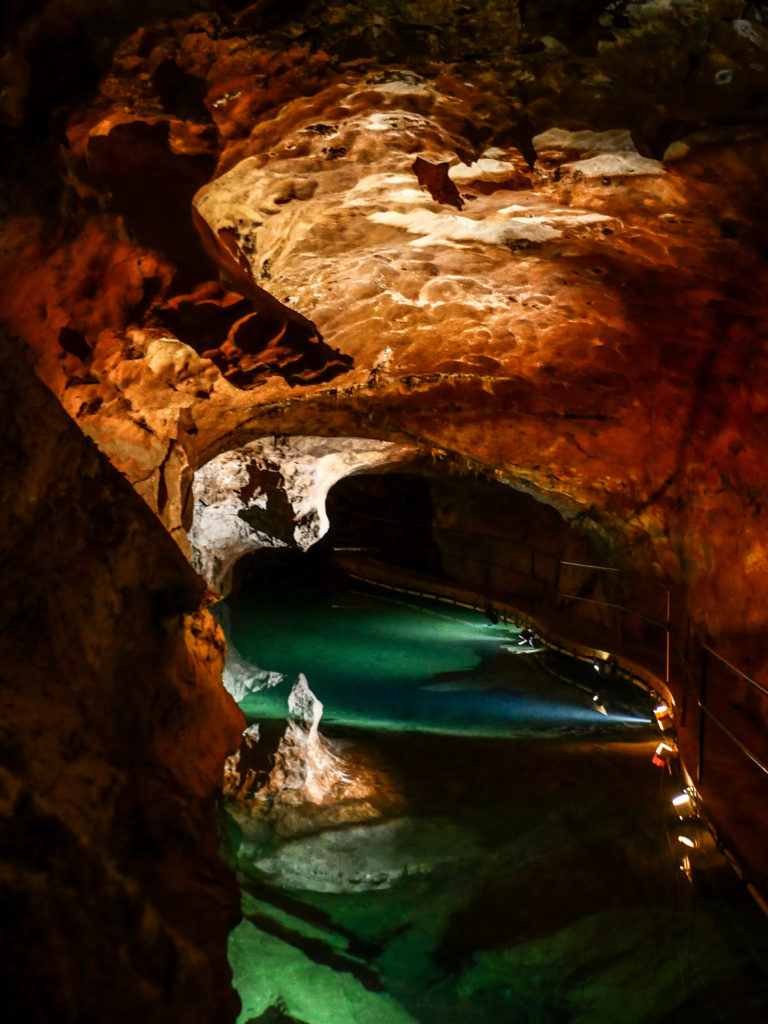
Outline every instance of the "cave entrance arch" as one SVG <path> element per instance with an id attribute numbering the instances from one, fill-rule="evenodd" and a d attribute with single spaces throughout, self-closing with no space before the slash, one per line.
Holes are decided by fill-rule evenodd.
<path id="1" fill-rule="evenodd" d="M 617 596 L 610 589 L 613 580 L 598 579 L 573 565 L 604 564 L 610 557 L 607 543 L 599 534 L 567 519 L 555 508 L 514 487 L 477 476 L 447 474 L 413 466 L 386 472 L 357 474 L 338 481 L 329 492 L 326 505 L 330 526 L 326 540 L 342 566 L 397 581 L 398 574 L 414 583 L 421 576 L 425 591 L 429 589 L 429 580 L 473 594 L 477 603 L 507 602 L 523 611 L 559 602 L 561 593 L 580 591 L 596 595 L 608 604 Z"/>
<path id="2" fill-rule="evenodd" d="M 540 610 L 569 611 L 575 619 L 611 629 L 619 650 L 623 639 L 643 643 L 647 621 L 665 617 L 658 603 L 664 592 L 656 585 L 636 594 L 637 583 L 619 570 L 596 571 L 589 567 L 621 565 L 622 553 L 599 526 L 565 503 L 549 504 L 519 488 L 482 475 L 457 472 L 453 463 L 437 460 L 414 446 L 369 438 L 268 435 L 214 457 L 196 471 L 192 492 L 194 510 L 189 535 L 193 564 L 214 590 L 227 594 L 235 565 L 246 553 L 271 549 L 312 550 L 314 562 L 331 548 L 341 568 L 362 567 L 373 579 L 383 566 L 391 579 L 406 572 L 422 576 L 421 589 L 428 593 L 433 582 L 463 590 L 477 606 L 500 602 L 528 618 Z M 644 614 L 628 619 L 621 609 L 628 603 Z"/>

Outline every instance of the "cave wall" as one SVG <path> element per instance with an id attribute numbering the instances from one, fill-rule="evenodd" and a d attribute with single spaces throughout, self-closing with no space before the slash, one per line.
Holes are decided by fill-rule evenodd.
<path id="1" fill-rule="evenodd" d="M 406 460 L 412 453 L 407 446 L 361 438 L 289 437 L 272 435 L 221 454 L 200 467 L 195 474 L 192 495 L 194 506 L 188 534 L 192 564 L 214 590 L 228 593 L 233 566 L 240 557 L 255 550 L 284 546 L 306 551 L 326 534 L 330 523 L 326 508 L 326 496 L 337 480 L 378 465 L 393 464 Z"/>
<path id="2" fill-rule="evenodd" d="M 331 545 L 379 562 L 417 572 L 471 591 L 489 606 L 503 601 L 524 615 L 538 615 L 552 608 L 567 613 L 573 636 L 578 636 L 579 622 L 601 626 L 618 651 L 624 644 L 663 647 L 667 590 L 662 582 L 636 576 L 625 551 L 607 534 L 600 532 L 589 518 L 584 521 L 503 482 L 478 475 L 458 475 L 430 460 L 416 460 L 407 471 L 366 472 L 340 481 L 328 494 Z M 682 650 L 687 634 L 675 632 L 673 640 Z M 679 595 L 675 595 L 675 612 L 680 612 Z M 619 605 L 629 610 L 622 615 Z"/>
<path id="3" fill-rule="evenodd" d="M 112 920 L 126 921 L 119 990 L 151 1005 L 152 993 L 203 1018 L 229 999 L 220 948 L 233 897 L 214 852 L 209 796 L 236 722 L 218 687 L 220 637 L 200 607 L 201 585 L 147 512 L 149 507 L 187 556 L 195 470 L 264 436 L 350 437 L 400 445 L 461 475 L 498 480 L 556 509 L 618 563 L 676 587 L 697 631 L 745 669 L 767 679 L 765 606 L 768 595 L 766 248 L 768 13 L 764 5 L 727 0 L 548 3 L 543 0 L 388 0 L 384 4 L 200 0 L 145 5 L 42 0 L 4 9 L 0 127 L 7 171 L 3 179 L 0 317 L 33 354 L 36 374 L 147 504 L 139 503 L 28 381 L 22 349 L 12 349 L 5 380 L 16 404 L 3 406 L 5 481 L 21 480 L 8 516 L 7 655 L 7 819 L 22 837 L 47 822 L 67 856 L 29 873 L 30 846 L 18 843 L 8 869 L 10 901 L 35 908 L 18 967 L 52 979 L 40 992 L 65 992 L 64 950 L 44 935 L 50 885 L 79 895 L 90 868 L 102 900 L 71 899 L 62 912 L 79 935 L 88 932 L 98 902 L 112 909 L 84 941 L 95 965 L 89 999 L 107 998 L 96 983 L 108 953 L 94 936 Z M 504 534 L 503 504 L 489 515 L 481 496 L 436 490 L 437 520 Z M 463 551 L 443 535 L 442 556 L 457 574 L 476 573 Z M 73 1019 L 96 1015 L 72 992 L 55 1004 Z M 125 703 L 140 676 L 158 714 Z M 141 962 L 149 928 L 166 953 Z M 525 538 L 543 545 L 548 511 Z M 45 487 L 47 509 L 44 530 L 32 526 Z M 204 926 L 203 899 L 219 924 Z"/>
<path id="4" fill-rule="evenodd" d="M 225 956 L 226 935 L 239 916 L 239 894 L 233 878 L 220 860 L 214 803 L 225 757 L 239 742 L 243 718 L 221 685 L 224 638 L 204 604 L 205 588 L 150 510 L 34 376 L 23 349 L 2 339 L 0 351 L 0 420 L 4 442 L 0 455 L 0 559 L 4 583 L 0 596 L 0 832 L 0 906 L 2 911 L 3 1019 L 11 1021 L 162 1021 L 209 1022 L 234 1019 L 237 1005 Z"/>
<path id="5" fill-rule="evenodd" d="M 98 33 L 80 8 L 68 7 L 77 31 L 60 33 L 62 50 L 100 38 L 88 81 L 40 102 L 40 40 L 53 39 L 65 1 L 43 5 L 45 14 L 18 30 L 13 57 L 3 62 L 6 136 L 12 158 L 1 262 L 7 285 L 0 303 L 8 327 L 35 350 L 37 372 L 157 513 L 185 551 L 193 471 L 210 458 L 267 433 L 358 436 L 412 444 L 425 453 L 456 458 L 465 472 L 495 473 L 609 534 L 639 571 L 681 586 L 696 627 L 750 672 L 765 672 L 763 605 L 768 594 L 765 487 L 765 250 L 767 30 L 764 7 L 728 0 L 675 4 L 440 2 L 422 5 L 396 0 L 379 10 L 363 4 L 226 4 L 134 29 L 136 15 L 116 2 Z"/>
<path id="6" fill-rule="evenodd" d="M 435 532 L 444 570 L 456 580 L 466 580 L 482 593 L 517 596 L 524 600 L 534 599 L 539 603 L 557 603 L 559 587 L 567 593 L 573 582 L 559 565 L 562 560 L 569 560 L 598 565 L 616 561 L 603 537 L 594 536 L 565 519 L 555 508 L 543 504 L 529 495 L 497 482 L 473 478 L 463 479 L 435 477 L 429 481 L 434 506 Z"/>

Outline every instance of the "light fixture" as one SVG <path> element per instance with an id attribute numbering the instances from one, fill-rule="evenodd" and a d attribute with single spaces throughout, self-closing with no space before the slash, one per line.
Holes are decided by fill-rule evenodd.
<path id="1" fill-rule="evenodd" d="M 690 809 L 692 805 L 692 793 L 685 791 L 672 799 L 672 803 L 682 818 L 683 813 Z"/>
<path id="2" fill-rule="evenodd" d="M 668 704 L 664 703 L 660 703 L 652 710 L 657 723 L 662 732 L 666 731 L 672 728 L 673 724 L 673 720 L 672 711 Z"/>
<path id="3" fill-rule="evenodd" d="M 676 752 L 675 747 L 662 741 L 656 748 L 652 761 L 653 764 L 662 767 L 666 766 L 669 761 Z"/>
<path id="4" fill-rule="evenodd" d="M 601 714 L 607 716 L 608 713 L 604 703 L 600 699 L 599 694 L 594 694 L 592 698 L 595 710 Z"/>
<path id="5" fill-rule="evenodd" d="M 686 836 L 680 835 L 677 837 L 679 842 L 686 846 L 690 848 L 695 848 L 696 845 L 694 841 Z"/>

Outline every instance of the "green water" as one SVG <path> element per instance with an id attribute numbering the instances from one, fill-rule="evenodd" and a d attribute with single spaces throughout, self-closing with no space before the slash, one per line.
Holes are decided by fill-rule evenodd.
<path id="1" fill-rule="evenodd" d="M 286 686 L 269 688 L 247 697 L 240 706 L 252 719 L 284 717 L 287 689 L 301 671 L 324 705 L 324 724 L 470 735 L 507 736 L 522 733 L 620 731 L 648 724 L 649 706 L 647 695 L 617 680 L 612 681 L 607 715 L 595 710 L 593 696 L 605 694 L 603 679 L 590 665 L 551 652 L 533 653 L 520 643 L 520 629 L 503 622 L 492 624 L 478 612 L 380 590 L 362 589 L 331 593 L 321 588 L 310 592 L 274 591 L 265 596 L 253 589 L 230 601 L 231 640 L 245 659 L 286 676 Z"/>
<path id="2" fill-rule="evenodd" d="M 251 586 L 228 601 L 229 639 L 245 660 L 285 675 L 285 682 L 245 697 L 242 706 L 250 720 L 264 723 L 285 717 L 287 692 L 300 671 L 326 707 L 320 732 L 380 765 L 399 801 L 368 821 L 305 828 L 303 834 L 279 838 L 264 824 L 230 826 L 230 842 L 243 887 L 243 921 L 230 936 L 230 962 L 243 1005 L 240 1023 L 302 1021 L 306 1024 L 603 1024 L 703 1021 L 761 1022 L 768 1019 L 768 927 L 707 840 L 691 851 L 676 840 L 682 826 L 670 805 L 680 781 L 650 763 L 658 734 L 648 721 L 648 697 L 620 678 L 604 678 L 588 665 L 546 652 L 520 653 L 519 630 L 471 612 L 382 592 L 281 587 L 272 581 L 267 589 Z"/>

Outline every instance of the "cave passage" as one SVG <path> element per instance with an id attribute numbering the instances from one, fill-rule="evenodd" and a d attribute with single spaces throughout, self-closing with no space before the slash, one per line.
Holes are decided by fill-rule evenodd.
<path id="1" fill-rule="evenodd" d="M 240 702 L 250 722 L 259 722 L 262 744 L 285 727 L 287 692 L 300 671 L 325 707 L 320 729 L 338 754 L 346 781 L 368 780 L 347 799 L 337 794 L 310 802 L 290 792 L 227 803 L 227 847 L 242 885 L 244 919 L 230 937 L 230 960 L 243 1007 L 240 1022 L 275 1020 L 323 1024 L 514 1024 L 606 1023 L 643 1021 L 757 1021 L 768 1002 L 767 923 L 737 882 L 698 821 L 682 820 L 671 802 L 682 782 L 650 762 L 660 734 L 650 723 L 649 696 L 618 675 L 600 676 L 591 666 L 522 640 L 518 627 L 441 603 L 348 584 L 333 577 L 322 557 L 270 555 L 228 598 L 224 611 L 232 669 L 255 686 Z M 272 674 L 259 683 L 255 666 Z"/>
<path id="2" fill-rule="evenodd" d="M 522 628 L 503 621 L 492 622 L 479 612 L 364 585 L 329 589 L 320 580 L 296 590 L 294 580 L 272 580 L 266 588 L 248 587 L 229 600 L 232 645 L 246 661 L 293 679 L 302 671 L 324 705 L 323 724 L 346 727 L 486 736 L 593 734 L 625 727 L 631 734 L 649 724 L 649 699 L 645 693 L 618 676 L 609 681 L 591 665 L 541 647 L 540 641 L 526 641 Z M 247 695 L 239 704 L 250 721 L 285 717 L 285 686 L 270 686 Z"/>

